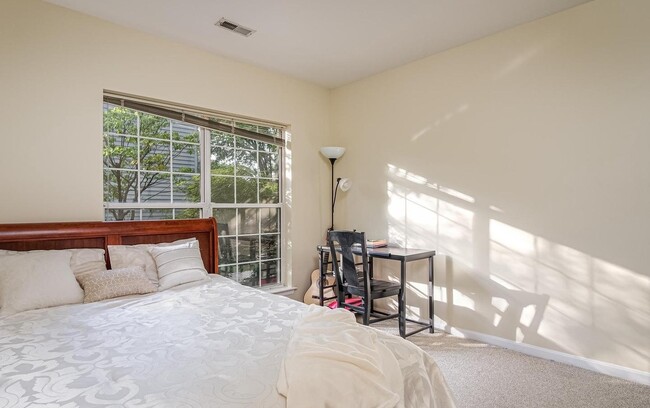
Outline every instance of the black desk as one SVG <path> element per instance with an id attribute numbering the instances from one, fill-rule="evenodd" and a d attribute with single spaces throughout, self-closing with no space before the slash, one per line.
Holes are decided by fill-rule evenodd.
<path id="1" fill-rule="evenodd" d="M 430 250 L 414 249 L 394 247 L 384 247 L 380 248 L 368 248 L 369 268 L 371 277 L 373 272 L 373 262 L 374 258 L 399 261 L 401 266 L 400 271 L 400 281 L 402 289 L 402 301 L 404 305 L 402 314 L 399 318 L 399 330 L 400 336 L 405 337 L 418 333 L 428 328 L 430 333 L 434 333 L 434 312 L 433 299 L 434 265 L 433 258 L 436 254 L 435 250 Z M 409 262 L 424 259 L 428 259 L 428 300 L 429 318 L 427 323 L 416 320 L 406 318 L 406 274 L 407 270 L 406 265 Z M 320 257 L 320 269 L 321 281 L 322 283 L 327 272 L 327 262 L 325 254 L 329 255 L 330 249 L 328 246 L 320 245 L 317 247 Z M 406 333 L 406 321 L 418 324 L 424 326 L 416 330 Z M 320 285 L 320 304 L 323 305 L 323 285 Z M 362 253 L 359 247 L 358 254 Z M 354 254 L 358 252 L 353 250 Z"/>

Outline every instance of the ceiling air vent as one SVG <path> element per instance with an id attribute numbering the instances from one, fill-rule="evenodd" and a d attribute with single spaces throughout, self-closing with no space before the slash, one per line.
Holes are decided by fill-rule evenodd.
<path id="1" fill-rule="evenodd" d="M 242 26 L 238 24 L 228 20 L 222 17 L 215 25 L 219 26 L 230 31 L 232 31 L 247 37 L 254 33 L 255 31 Z"/>

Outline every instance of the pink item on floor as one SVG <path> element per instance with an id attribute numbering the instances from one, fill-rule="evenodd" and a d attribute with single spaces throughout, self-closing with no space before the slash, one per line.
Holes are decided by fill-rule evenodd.
<path id="1" fill-rule="evenodd" d="M 361 306 L 362 302 L 362 299 L 358 297 L 353 297 L 355 298 L 349 298 L 345 300 L 345 303 L 348 304 L 352 305 Z M 331 309 L 336 309 L 337 307 L 337 303 L 339 303 L 335 300 L 326 305 Z"/>

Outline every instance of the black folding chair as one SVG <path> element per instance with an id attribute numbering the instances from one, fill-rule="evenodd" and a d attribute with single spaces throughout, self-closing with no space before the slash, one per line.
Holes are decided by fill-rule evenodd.
<path id="1" fill-rule="evenodd" d="M 391 282 L 372 278 L 370 273 L 365 233 L 353 231 L 330 231 L 328 235 L 328 243 L 332 257 L 333 269 L 335 273 L 338 292 L 337 301 L 339 308 L 348 308 L 363 315 L 363 324 L 367 325 L 395 317 L 401 318 L 404 314 L 401 292 L 401 284 L 397 282 Z M 372 305 L 373 300 L 397 295 L 398 303 L 398 314 L 387 314 L 375 311 Z M 358 296 L 363 300 L 361 305 L 353 305 L 345 302 L 346 295 Z M 355 260 L 355 254 L 362 259 L 359 265 Z M 340 255 L 340 263 L 338 259 Z"/>

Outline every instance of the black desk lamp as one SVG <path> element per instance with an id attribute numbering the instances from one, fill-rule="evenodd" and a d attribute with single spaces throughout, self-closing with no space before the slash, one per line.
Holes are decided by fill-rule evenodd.
<path id="1" fill-rule="evenodd" d="M 336 186 L 334 183 L 334 164 L 338 158 L 340 158 L 345 152 L 345 148 L 341 147 L 321 147 L 320 150 L 321 154 L 329 159 L 331 164 L 332 195 L 331 208 L 331 225 L 329 230 L 334 230 L 334 211 L 338 187 L 343 191 L 347 191 L 351 186 L 350 180 L 346 178 L 340 178 L 336 179 Z"/>

